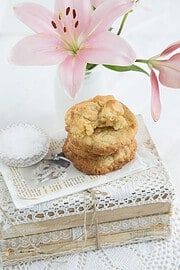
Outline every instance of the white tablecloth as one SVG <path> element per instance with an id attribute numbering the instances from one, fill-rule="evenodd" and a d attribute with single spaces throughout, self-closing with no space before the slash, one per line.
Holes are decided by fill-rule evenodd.
<path id="1" fill-rule="evenodd" d="M 17 20 L 12 11 L 12 5 L 24 1 L 14 0 L 9 1 L 0 0 L 0 129 L 14 122 L 31 122 L 43 128 L 50 134 L 58 129 L 58 120 L 56 116 L 54 102 L 54 93 L 53 88 L 55 75 L 57 67 L 53 66 L 45 67 L 19 67 L 10 65 L 7 60 L 7 57 L 11 47 L 20 39 L 31 32 L 27 27 Z M 149 78 L 143 74 L 130 72 L 126 73 L 117 73 L 110 70 L 106 71 L 107 84 L 112 94 L 113 94 L 132 109 L 135 114 L 142 114 L 145 120 L 147 126 L 162 158 L 168 170 L 176 190 L 176 204 L 180 204 L 180 109 L 180 89 L 172 89 L 160 86 L 161 90 L 162 112 L 160 120 L 156 123 L 153 122 L 150 113 L 150 93 L 151 91 Z M 123 32 L 123 36 L 128 40 L 135 50 L 138 58 L 148 58 L 159 53 L 170 44 L 179 39 L 180 12 L 180 0 L 174 0 L 156 1 L 150 0 L 141 0 L 139 5 L 130 16 Z M 53 1 L 44 0 L 43 4 L 53 8 Z M 33 1 L 42 4 L 40 0 Z"/>

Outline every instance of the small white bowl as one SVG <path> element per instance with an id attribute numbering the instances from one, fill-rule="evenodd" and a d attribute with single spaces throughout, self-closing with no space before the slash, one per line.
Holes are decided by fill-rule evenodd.
<path id="1" fill-rule="evenodd" d="M 43 159 L 49 150 L 50 140 L 46 133 L 40 128 L 30 124 L 23 123 L 14 124 L 9 126 L 4 129 L 0 130 L 0 161 L 5 164 L 10 166 L 19 167 L 25 167 L 33 165 L 37 163 Z"/>

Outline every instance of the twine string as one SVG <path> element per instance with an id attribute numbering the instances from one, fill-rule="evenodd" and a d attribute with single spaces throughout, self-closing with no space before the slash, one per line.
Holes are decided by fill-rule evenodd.
<path id="1" fill-rule="evenodd" d="M 81 239 L 83 237 L 84 239 L 80 252 L 84 250 L 84 246 L 85 248 L 87 243 L 88 233 L 92 231 L 91 230 L 93 225 L 95 226 L 96 249 L 100 249 L 101 245 L 100 246 L 100 241 L 99 228 L 97 216 L 96 198 L 96 194 L 100 194 L 101 192 L 97 190 L 87 189 L 89 190 L 85 190 L 90 194 L 91 197 L 92 205 L 90 205 L 86 204 L 87 199 L 85 196 L 85 205 L 87 205 L 87 206 L 84 210 L 84 217 L 83 232 L 74 240 L 72 241 L 77 241 Z M 2 208 L 0 205 L 0 210 L 8 222 L 12 227 L 18 234 L 19 235 L 26 240 L 33 249 L 32 251 L 37 255 L 38 259 L 44 259 L 47 257 L 53 256 L 57 256 L 60 251 L 58 247 L 55 247 L 51 248 L 46 252 L 43 251 L 37 246 L 31 240 L 23 231 L 20 231 L 11 219 L 7 214 Z M 87 212 L 91 209 L 93 209 L 93 214 L 89 229 L 88 231 L 87 226 Z M 16 255 L 17 255 L 17 253 L 15 249 L 7 248 L 8 249 L 0 253 L 5 255 L 6 259 L 10 256 L 12 252 Z M 71 244 L 68 243 L 63 245 L 65 247 L 71 247 Z M 35 256 L 33 255 L 33 259 L 35 259 Z M 28 260 L 31 260 L 32 258 L 28 258 Z"/>
<path id="2" fill-rule="evenodd" d="M 96 246 L 97 250 L 99 250 L 101 246 L 100 245 L 99 227 L 98 222 L 97 213 L 96 200 L 96 196 L 95 196 L 97 193 L 98 192 L 93 190 L 89 190 L 87 191 L 91 194 L 92 200 L 93 212 L 93 216 L 90 228 L 92 227 L 93 223 L 95 224 L 95 228 L 96 240 Z M 98 193 L 99 195 L 99 190 Z"/>

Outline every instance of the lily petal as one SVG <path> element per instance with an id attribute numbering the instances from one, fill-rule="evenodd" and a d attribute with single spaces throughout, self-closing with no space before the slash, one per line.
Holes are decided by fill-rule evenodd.
<path id="1" fill-rule="evenodd" d="M 58 11 L 60 15 L 65 16 L 66 16 L 66 10 L 69 6 L 71 14 L 74 8 L 75 9 L 77 13 L 76 15 L 78 15 L 79 12 L 82 16 L 84 12 L 85 13 L 84 15 L 86 16 L 92 8 L 92 6 L 90 0 L 83 1 L 81 0 L 75 0 L 77 1 L 72 0 L 68 0 L 64 1 L 60 0 L 55 0 L 55 7 L 54 11 L 56 12 Z M 64 13 L 61 13 L 62 12 Z"/>
<path id="2" fill-rule="evenodd" d="M 107 30 L 111 27 L 113 22 L 119 17 L 129 11 L 132 7 L 134 3 L 134 1 L 130 0 L 113 0 L 109 1 L 105 1 L 97 7 L 95 11 L 93 13 L 92 18 L 91 31 L 93 31 L 98 28 L 98 32 L 100 30 Z"/>
<path id="3" fill-rule="evenodd" d="M 73 7 L 73 0 L 68 0 L 64 1 L 60 0 L 55 0 L 54 11 L 55 12 L 57 12 L 58 11 L 60 15 L 60 11 L 61 12 L 63 12 L 67 9 L 66 8 L 70 6 L 71 7 Z M 63 16 L 66 14 L 61 14 Z"/>
<path id="4" fill-rule="evenodd" d="M 67 55 L 67 51 L 60 50 L 60 42 L 58 38 L 49 34 L 38 34 L 26 37 L 17 43 L 13 48 L 10 55 L 9 59 L 11 63 L 18 65 L 51 65 L 55 64 L 60 63 L 64 60 Z"/>
<path id="5" fill-rule="evenodd" d="M 158 121 L 160 117 L 161 111 L 161 104 L 160 99 L 159 86 L 157 78 L 155 73 L 152 69 L 151 71 L 150 77 L 151 81 L 151 114 L 154 121 Z"/>
<path id="6" fill-rule="evenodd" d="M 134 51 L 126 41 L 120 37 L 112 33 L 107 31 L 108 32 L 99 32 L 92 35 L 87 40 L 85 44 L 85 47 L 84 52 L 82 49 L 82 56 L 85 61 L 89 63 L 102 64 L 120 65 L 124 66 L 130 65 L 135 61 L 136 57 Z"/>
<path id="7" fill-rule="evenodd" d="M 159 70 L 159 81 L 164 85 L 168 87 L 175 88 L 180 88 L 180 53 L 173 55 L 170 59 L 166 60 L 162 60 L 158 62 L 157 61 L 153 66 Z"/>
<path id="8" fill-rule="evenodd" d="M 82 85 L 83 80 L 85 73 L 86 67 L 86 63 L 79 58 L 80 57 L 68 56 L 65 60 L 60 66 L 60 78 L 64 87 L 64 89 L 71 98 L 75 98 Z"/>
<path id="9" fill-rule="evenodd" d="M 105 1 L 107 0 L 91 0 L 91 2 L 94 8 L 95 7 L 96 7 Z"/>
<path id="10" fill-rule="evenodd" d="M 14 11 L 16 15 L 18 18 L 35 32 L 38 33 L 48 32 L 53 30 L 53 28 L 51 24 L 51 22 L 53 19 L 53 13 L 49 11 L 49 10 L 42 6 L 34 3 L 23 3 L 14 7 Z"/>
<path id="11" fill-rule="evenodd" d="M 75 4 L 74 5 L 76 12 L 77 17 L 75 18 L 75 22 L 78 21 L 79 23 L 77 29 L 78 34 L 82 32 L 87 32 L 87 29 L 90 23 L 91 15 L 93 10 L 92 7 L 90 0 L 84 0 L 86 1 L 79 0 L 74 1 Z"/>
<path id="12" fill-rule="evenodd" d="M 180 41 L 178 41 L 170 45 L 164 50 L 163 51 L 160 55 L 161 56 L 165 56 L 171 53 L 180 48 Z"/>

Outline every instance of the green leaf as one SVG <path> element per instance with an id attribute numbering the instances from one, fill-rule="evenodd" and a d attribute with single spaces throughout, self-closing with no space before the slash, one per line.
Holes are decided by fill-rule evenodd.
<path id="1" fill-rule="evenodd" d="M 112 70 L 119 72 L 134 71 L 143 73 L 149 76 L 148 72 L 147 72 L 143 69 L 140 67 L 136 65 L 126 66 L 118 66 L 108 65 L 104 65 L 104 67 L 105 67 Z"/>
<path id="2" fill-rule="evenodd" d="M 86 68 L 86 70 L 91 70 L 98 65 L 96 64 L 87 63 Z"/>

